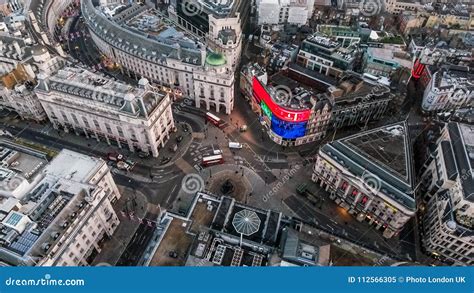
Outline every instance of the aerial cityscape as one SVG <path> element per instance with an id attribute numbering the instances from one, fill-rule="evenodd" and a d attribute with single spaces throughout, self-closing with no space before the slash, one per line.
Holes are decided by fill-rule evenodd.
<path id="1" fill-rule="evenodd" d="M 474 0 L 0 0 L 0 266 L 151 266 L 234 267 L 353 266 L 474 266 Z"/>

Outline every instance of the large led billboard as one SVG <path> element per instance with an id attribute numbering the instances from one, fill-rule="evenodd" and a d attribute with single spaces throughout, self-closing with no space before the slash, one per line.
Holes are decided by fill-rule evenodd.
<path id="1" fill-rule="evenodd" d="M 254 97 L 259 104 L 263 100 L 273 114 L 272 116 L 277 116 L 281 120 L 291 122 L 303 122 L 308 120 L 311 113 L 311 109 L 300 110 L 288 109 L 281 106 L 274 102 L 272 98 L 269 94 L 265 88 L 255 76 L 253 79 L 253 91 Z"/>
<path id="2" fill-rule="evenodd" d="M 290 122 L 281 120 L 274 115 L 273 114 L 271 121 L 271 128 L 274 133 L 280 136 L 285 139 L 295 139 L 304 136 L 306 130 L 307 122 Z"/>

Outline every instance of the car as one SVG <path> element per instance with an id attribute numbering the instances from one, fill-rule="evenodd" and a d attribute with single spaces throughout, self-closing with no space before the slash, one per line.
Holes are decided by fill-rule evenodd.
<path id="1" fill-rule="evenodd" d="M 125 159 L 124 155 L 123 155 L 119 153 L 113 152 L 115 153 L 108 153 L 107 156 L 108 160 L 113 161 L 124 161 Z"/>
<path id="2" fill-rule="evenodd" d="M 117 164 L 117 168 L 120 170 L 124 170 L 129 171 L 131 170 L 131 166 L 127 163 L 123 161 L 118 161 Z"/>
<path id="3" fill-rule="evenodd" d="M 247 131 L 247 127 L 248 129 L 247 125 L 242 125 L 240 128 L 240 132 L 244 132 Z"/>
<path id="4" fill-rule="evenodd" d="M 185 124 L 183 124 L 182 127 L 183 132 L 188 132 L 189 130 L 187 125 Z"/>
<path id="5" fill-rule="evenodd" d="M 150 156 L 150 154 L 146 152 L 141 151 L 139 152 L 138 153 L 138 157 L 141 158 L 146 158 Z"/>
<path id="6" fill-rule="evenodd" d="M 171 158 L 169 157 L 165 157 L 161 159 L 160 164 L 162 165 L 166 164 L 171 161 Z"/>
<path id="7" fill-rule="evenodd" d="M 134 168 L 136 164 L 137 163 L 129 159 L 125 160 L 125 162 L 130 166 L 130 170 Z"/>
<path id="8" fill-rule="evenodd" d="M 170 251 L 169 253 L 169 257 L 174 258 L 178 258 L 178 253 L 175 251 Z"/>
<path id="9" fill-rule="evenodd" d="M 229 142 L 229 148 L 232 149 L 242 149 L 242 147 L 243 147 L 241 143 L 237 142 Z"/>
<path id="10" fill-rule="evenodd" d="M 178 143 L 182 141 L 183 140 L 183 136 L 181 135 L 177 137 L 176 140 Z"/>

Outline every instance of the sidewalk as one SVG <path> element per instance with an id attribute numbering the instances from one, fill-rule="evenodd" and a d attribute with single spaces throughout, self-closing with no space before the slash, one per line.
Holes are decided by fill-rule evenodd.
<path id="1" fill-rule="evenodd" d="M 92 265 L 105 264 L 115 265 L 131 240 L 140 223 L 136 220 L 131 220 L 128 216 L 124 216 L 121 211 L 133 211 L 136 217 L 143 218 L 148 210 L 148 203 L 145 196 L 140 192 L 122 186 L 118 186 L 122 197 L 115 203 L 113 207 L 120 221 L 119 225 L 115 231 L 112 237 L 105 242 L 100 252 L 93 261 Z"/>

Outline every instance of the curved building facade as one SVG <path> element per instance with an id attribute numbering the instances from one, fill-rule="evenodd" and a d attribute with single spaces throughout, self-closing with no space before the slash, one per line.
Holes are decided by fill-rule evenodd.
<path id="1" fill-rule="evenodd" d="M 81 4 L 82 13 L 91 35 L 92 39 L 102 53 L 115 62 L 121 64 L 124 72 L 132 75 L 145 77 L 155 84 L 173 92 L 178 95 L 183 95 L 194 99 L 197 107 L 224 112 L 230 115 L 234 102 L 234 74 L 233 57 L 212 48 L 203 43 L 201 38 L 195 36 L 173 24 L 171 20 L 161 16 L 159 12 L 149 6 L 134 3 L 125 7 L 119 13 L 112 15 L 105 12 L 102 6 L 95 6 L 91 0 L 83 0 Z"/>

